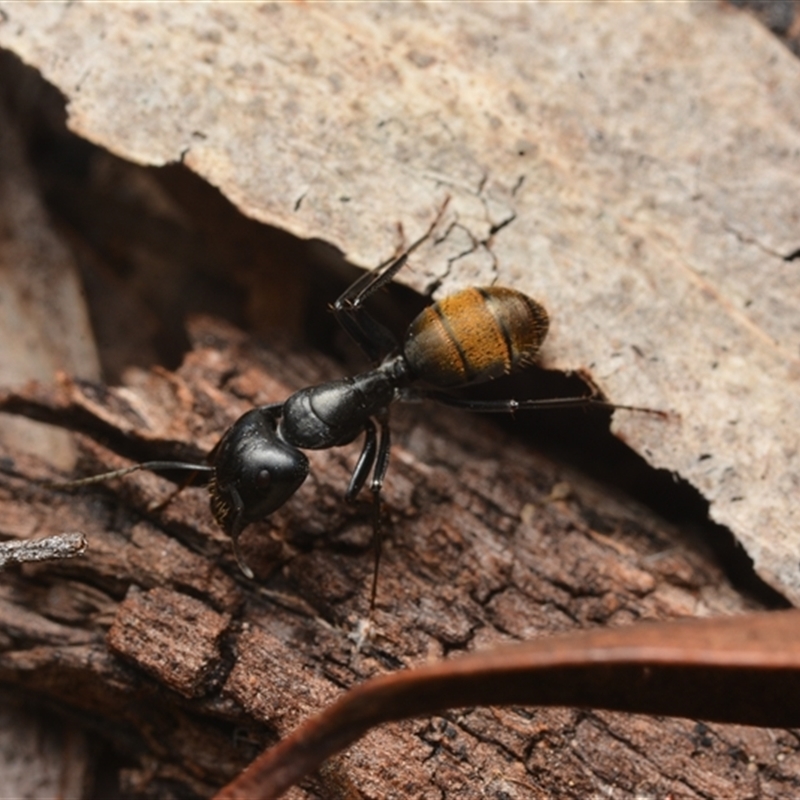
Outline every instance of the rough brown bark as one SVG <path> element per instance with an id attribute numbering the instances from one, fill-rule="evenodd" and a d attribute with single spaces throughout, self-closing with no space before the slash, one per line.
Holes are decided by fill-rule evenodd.
<path id="1" fill-rule="evenodd" d="M 79 560 L 13 567 L 0 578 L 0 681 L 81 713 L 138 763 L 124 775 L 127 790 L 138 796 L 206 796 L 236 774 L 260 748 L 285 734 L 347 687 L 366 677 L 454 652 L 581 626 L 624 624 L 637 619 L 733 612 L 751 607 L 731 586 L 702 545 L 651 515 L 533 453 L 482 420 L 427 406 L 398 409 L 393 420 L 395 443 L 386 489 L 387 535 L 375 619 L 376 635 L 355 654 L 352 637 L 367 610 L 372 558 L 368 501 L 349 507 L 341 500 L 358 448 L 312 453 L 313 474 L 287 507 L 246 533 L 243 544 L 258 580 L 250 583 L 238 572 L 227 541 L 211 520 L 204 488 L 190 487 L 161 509 L 175 485 L 145 472 L 100 487 L 66 494 L 33 483 L 53 475 L 29 458 L 4 452 L 0 504 L 4 537 L 22 538 L 74 530 L 86 533 L 90 548 Z M 797 791 L 800 751 L 795 733 L 565 709 L 476 708 L 388 726 L 372 733 L 295 796 L 436 797 L 591 797 L 613 789 L 615 797 L 783 797 Z M 193 325 L 194 350 L 177 373 L 157 370 L 133 374 L 125 389 L 103 391 L 65 381 L 56 389 L 5 398 L 6 405 L 95 433 L 110 447 L 82 437 L 85 472 L 125 465 L 120 455 L 201 457 L 241 411 L 338 373 L 318 356 L 279 347 L 261 351 L 228 325 L 204 318 Z"/>

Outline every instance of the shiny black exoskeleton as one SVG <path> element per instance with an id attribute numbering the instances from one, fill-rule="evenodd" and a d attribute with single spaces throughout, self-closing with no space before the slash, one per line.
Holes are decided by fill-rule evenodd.
<path id="1" fill-rule="evenodd" d="M 364 433 L 363 447 L 346 492 L 346 500 L 353 500 L 372 474 L 370 485 L 374 498 L 375 565 L 371 601 L 374 606 L 380 548 L 380 494 L 388 466 L 390 447 L 388 408 L 397 400 L 432 399 L 445 404 L 481 412 L 512 412 L 518 410 L 593 405 L 622 408 L 591 397 L 527 400 L 475 401 L 449 394 L 450 389 L 493 379 L 533 360 L 546 336 L 549 320 L 543 306 L 516 290 L 496 286 L 467 288 L 426 307 L 411 323 L 401 343 L 363 307 L 365 299 L 391 280 L 415 249 L 432 234 L 446 207 L 446 202 L 427 232 L 399 258 L 361 276 L 338 299 L 332 308 L 341 325 L 376 366 L 365 373 L 302 389 L 283 402 L 264 405 L 248 411 L 229 428 L 209 455 L 207 465 L 152 461 L 112 473 L 70 483 L 76 487 L 140 469 L 181 469 L 209 474 L 210 505 L 216 521 L 231 538 L 238 563 L 247 577 L 254 577 L 240 551 L 237 540 L 247 525 L 267 516 L 285 504 L 307 477 L 310 463 L 302 450 L 325 449 L 348 444 Z"/>
<path id="2" fill-rule="evenodd" d="M 301 449 L 323 449 L 348 444 L 362 433 L 366 434 L 364 446 L 346 494 L 347 500 L 352 500 L 364 485 L 371 469 L 375 466 L 373 482 L 377 492 L 386 470 L 389 445 L 388 430 L 385 426 L 385 409 L 394 399 L 398 386 L 405 382 L 401 361 L 396 359 L 366 374 L 331 382 L 299 391 L 282 404 L 271 404 L 253 409 L 242 416 L 225 434 L 209 457 L 214 471 L 209 485 L 212 512 L 220 525 L 235 542 L 243 529 L 251 522 L 262 519 L 282 506 L 308 476 L 309 464 Z M 245 573 L 250 572 L 237 552 L 240 565 Z M 381 427 L 380 442 L 377 434 L 375 417 Z"/>
<path id="3" fill-rule="evenodd" d="M 388 465 L 390 445 L 387 409 L 396 400 L 426 398 L 468 409 L 485 412 L 507 412 L 527 408 L 548 408 L 603 403 L 591 397 L 520 401 L 472 401 L 448 394 L 447 389 L 492 379 L 533 360 L 548 330 L 548 315 L 540 304 L 518 291 L 500 287 L 467 288 L 425 308 L 411 323 L 402 344 L 362 307 L 365 300 L 401 269 L 411 252 L 431 234 L 442 212 L 428 231 L 403 256 L 358 278 L 332 306 L 339 322 L 377 366 L 369 372 L 302 389 L 283 402 L 253 408 L 232 425 L 209 456 L 212 475 L 209 486 L 212 511 L 219 524 L 232 539 L 240 568 L 252 577 L 236 543 L 245 526 L 279 509 L 296 491 L 308 475 L 309 463 L 303 449 L 323 449 L 345 445 L 364 433 L 364 443 L 345 496 L 352 501 L 372 475 L 370 487 L 374 497 L 376 546 L 380 552 L 380 493 Z M 376 581 L 373 577 L 372 600 L 374 604 Z"/>

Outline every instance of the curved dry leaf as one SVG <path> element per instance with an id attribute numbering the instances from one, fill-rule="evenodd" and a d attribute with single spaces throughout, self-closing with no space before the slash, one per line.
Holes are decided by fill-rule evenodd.
<path id="1" fill-rule="evenodd" d="M 800 143 L 800 65 L 752 18 L 718 4 L 594 4 L 114 5 L 2 3 L 0 40 L 66 93 L 72 130 L 131 160 L 154 165 L 180 160 L 219 188 L 247 214 L 302 236 L 335 243 L 353 262 L 370 267 L 395 251 L 402 226 L 409 241 L 426 228 L 445 194 L 452 196 L 446 237 L 421 251 L 404 279 L 421 288 L 441 283 L 443 292 L 469 283 L 495 281 L 515 286 L 543 300 L 555 322 L 542 360 L 555 369 L 586 369 L 606 394 L 617 402 L 675 411 L 673 422 L 618 415 L 617 432 L 657 467 L 675 471 L 709 499 L 711 518 L 730 527 L 753 558 L 759 575 L 796 602 L 800 599 L 800 515 L 797 455 L 800 426 L 800 283 L 796 279 Z"/>
<path id="2" fill-rule="evenodd" d="M 800 707 L 794 690 L 800 673 L 800 612 L 792 611 L 729 618 L 578 632 L 488 651 L 378 677 L 356 687 L 259 757 L 245 772 L 216 795 L 216 800 L 272 800 L 378 724 L 465 706 L 509 704 L 578 706 L 707 719 L 744 724 L 790 726 L 800 725 Z"/>

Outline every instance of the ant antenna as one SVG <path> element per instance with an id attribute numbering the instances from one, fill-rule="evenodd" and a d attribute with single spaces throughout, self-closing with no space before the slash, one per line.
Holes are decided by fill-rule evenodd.
<path id="1" fill-rule="evenodd" d="M 46 488 L 59 489 L 72 489 L 105 482 L 112 479 L 125 476 L 139 470 L 157 471 L 170 469 L 191 471 L 196 473 L 205 472 L 213 472 L 214 468 L 207 465 L 168 461 L 150 461 L 140 463 L 133 466 L 70 481 L 49 481 L 42 483 Z"/>

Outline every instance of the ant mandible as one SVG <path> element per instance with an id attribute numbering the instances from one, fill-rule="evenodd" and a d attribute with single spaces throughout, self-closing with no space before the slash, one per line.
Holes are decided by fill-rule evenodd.
<path id="1" fill-rule="evenodd" d="M 364 443 L 344 497 L 352 502 L 372 475 L 370 486 L 374 502 L 373 528 L 376 552 L 369 608 L 374 608 L 381 547 L 381 492 L 388 466 L 390 450 L 389 407 L 395 401 L 428 399 L 471 411 L 510 413 L 518 410 L 591 406 L 642 411 L 651 410 L 612 404 L 592 396 L 547 399 L 483 401 L 461 398 L 448 393 L 452 389 L 491 380 L 532 362 L 548 331 L 549 319 L 546 310 L 536 301 L 514 289 L 492 286 L 466 288 L 426 307 L 411 323 L 401 343 L 364 308 L 364 301 L 393 278 L 412 254 L 432 234 L 445 212 L 449 199 L 442 206 L 429 229 L 400 256 L 359 277 L 331 306 L 338 322 L 376 366 L 367 372 L 302 389 L 282 402 L 258 406 L 243 414 L 224 434 L 208 456 L 208 465 L 162 461 L 145 463 L 68 484 L 76 487 L 141 470 L 183 469 L 209 473 L 210 508 L 216 521 L 231 539 L 238 564 L 248 579 L 254 576 L 239 547 L 238 539 L 248 524 L 264 518 L 284 505 L 306 479 L 310 464 L 303 450 L 327 449 L 348 444 L 364 433 Z"/>

